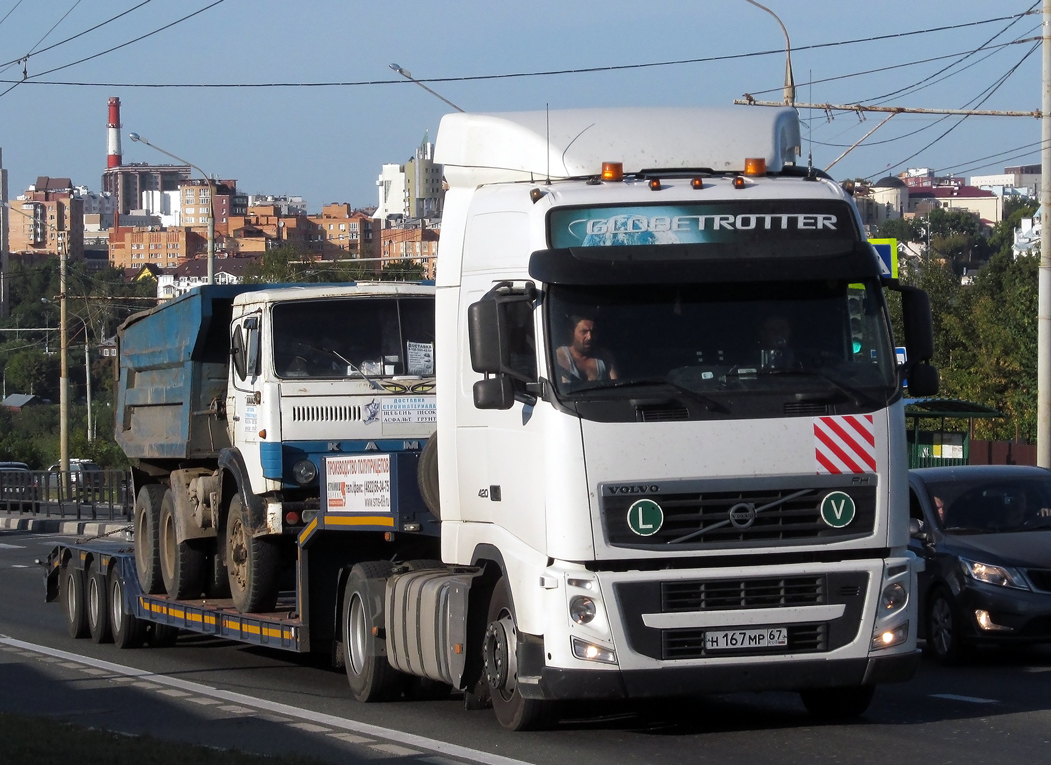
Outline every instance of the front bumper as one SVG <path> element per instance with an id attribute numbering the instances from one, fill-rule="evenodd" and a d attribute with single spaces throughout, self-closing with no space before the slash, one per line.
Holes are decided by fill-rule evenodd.
<path id="1" fill-rule="evenodd" d="M 969 582 L 961 594 L 960 601 L 968 634 L 972 641 L 980 643 L 1032 643 L 1051 642 L 1051 593 L 1016 590 Z M 978 626 L 975 611 L 979 609 L 989 612 L 993 624 L 1009 628 L 1008 630 L 984 630 Z"/>
<path id="2" fill-rule="evenodd" d="M 616 699 L 651 698 L 768 690 L 800 690 L 814 688 L 853 687 L 909 680 L 914 673 L 919 661 L 919 652 L 911 651 L 906 653 L 865 658 L 833 660 L 828 659 L 736 665 L 673 667 L 654 669 L 602 671 L 545 667 L 538 677 L 521 679 L 518 687 L 523 697 L 552 700 Z"/>

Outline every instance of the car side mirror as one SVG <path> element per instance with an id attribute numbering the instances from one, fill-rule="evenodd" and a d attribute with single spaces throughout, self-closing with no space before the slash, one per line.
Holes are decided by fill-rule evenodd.
<path id="1" fill-rule="evenodd" d="M 922 542 L 926 542 L 930 540 L 930 535 L 927 531 L 925 522 L 922 520 L 914 518 L 910 518 L 909 527 L 910 538 L 916 539 Z"/>

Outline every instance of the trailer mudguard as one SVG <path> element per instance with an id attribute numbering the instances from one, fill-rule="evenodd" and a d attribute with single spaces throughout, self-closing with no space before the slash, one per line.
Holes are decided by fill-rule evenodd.
<path id="1" fill-rule="evenodd" d="M 266 504 L 263 498 L 246 489 L 249 484 L 247 476 L 247 469 L 239 449 L 233 448 L 220 450 L 218 462 L 222 471 L 229 472 L 235 481 L 236 489 L 240 494 L 245 512 L 245 518 L 249 526 L 249 531 L 254 535 L 260 535 L 268 533 Z M 227 497 L 225 489 L 222 496 Z"/>

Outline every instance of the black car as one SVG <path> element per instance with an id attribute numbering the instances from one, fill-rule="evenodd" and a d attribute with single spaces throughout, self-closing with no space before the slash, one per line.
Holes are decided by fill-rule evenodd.
<path id="1" fill-rule="evenodd" d="M 925 637 L 927 653 L 945 664 L 961 663 L 975 646 L 1051 642 L 1051 470 L 1025 466 L 964 466 L 910 470 L 910 512 L 913 519 L 911 549 L 926 560 L 926 570 L 920 576 L 920 637 Z"/>

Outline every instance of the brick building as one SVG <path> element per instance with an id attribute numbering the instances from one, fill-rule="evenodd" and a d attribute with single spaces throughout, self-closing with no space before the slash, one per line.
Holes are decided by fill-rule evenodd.
<path id="1" fill-rule="evenodd" d="M 421 265 L 424 270 L 424 279 L 434 279 L 437 248 L 440 230 L 431 228 L 388 228 L 379 232 L 380 244 L 380 268 L 395 268 L 400 264 L 410 263 Z"/>
<path id="2" fill-rule="evenodd" d="M 33 261 L 42 256 L 56 256 L 65 252 L 68 258 L 75 260 L 83 258 L 84 225 L 82 200 L 75 195 L 73 185 L 69 178 L 55 178 L 39 176 L 36 183 L 9 205 L 11 213 L 9 220 L 9 247 L 11 254 L 21 256 L 24 260 Z"/>

